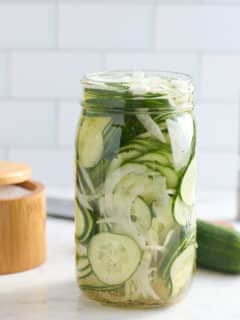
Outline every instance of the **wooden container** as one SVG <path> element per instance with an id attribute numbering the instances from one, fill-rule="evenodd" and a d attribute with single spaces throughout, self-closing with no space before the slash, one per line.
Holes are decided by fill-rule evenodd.
<path id="1" fill-rule="evenodd" d="M 45 228 L 46 218 L 45 192 L 44 187 L 41 183 L 31 181 L 31 168 L 25 165 L 12 163 L 0 162 L 0 186 L 13 185 L 21 186 L 29 191 L 27 194 L 14 198 L 0 198 L 0 274 L 5 274 L 18 272 L 30 269 L 38 266 L 44 262 L 46 258 Z"/>

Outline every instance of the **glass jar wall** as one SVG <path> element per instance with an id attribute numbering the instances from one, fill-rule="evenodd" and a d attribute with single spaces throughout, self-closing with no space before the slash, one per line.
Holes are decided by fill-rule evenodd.
<path id="1" fill-rule="evenodd" d="M 75 233 L 77 278 L 80 288 L 91 298 L 102 302 L 126 306 L 137 306 L 146 307 L 166 305 L 177 301 L 189 286 L 195 266 L 196 230 L 196 220 L 194 215 L 196 163 L 195 156 L 196 134 L 193 112 L 193 87 L 190 77 L 181 74 L 160 72 L 119 72 L 94 73 L 85 77 L 82 82 L 84 88 L 83 111 L 78 127 L 76 141 L 76 184 L 75 213 L 76 229 Z"/>

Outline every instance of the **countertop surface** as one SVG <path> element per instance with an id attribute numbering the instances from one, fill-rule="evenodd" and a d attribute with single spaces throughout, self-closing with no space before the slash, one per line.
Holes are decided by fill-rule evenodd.
<path id="1" fill-rule="evenodd" d="M 30 271 L 12 275 L 0 276 L 0 320 L 48 320 L 53 319 L 62 320 L 77 320 L 81 319 L 86 320 L 125 320 L 146 319 L 151 320 L 155 319 L 168 320 L 198 320 L 202 319 L 235 320 L 240 320 L 240 276 L 234 276 L 226 275 L 200 270 L 197 273 L 194 279 L 192 287 L 188 295 L 179 303 L 173 306 L 163 309 L 141 310 L 128 310 L 100 305 L 85 298 L 81 293 L 76 284 L 75 277 L 74 263 L 73 222 L 71 221 L 48 218 L 48 261 L 42 266 Z"/>

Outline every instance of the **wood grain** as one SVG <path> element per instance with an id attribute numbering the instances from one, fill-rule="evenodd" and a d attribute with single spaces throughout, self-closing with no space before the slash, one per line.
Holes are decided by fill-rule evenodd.
<path id="1" fill-rule="evenodd" d="M 4 185 L 20 183 L 25 181 L 29 181 L 31 178 L 32 174 L 32 170 L 30 166 L 23 164 L 11 162 L 1 162 L 0 160 L 0 185 Z"/>
<path id="2" fill-rule="evenodd" d="M 0 200 L 0 274 L 4 274 L 13 273 L 30 269 L 42 264 L 46 258 L 46 247 L 45 234 L 46 214 L 45 193 L 44 186 L 39 183 L 29 181 L 19 184 L 19 185 L 32 191 L 31 193 L 20 198 L 12 199 L 6 199 Z"/>

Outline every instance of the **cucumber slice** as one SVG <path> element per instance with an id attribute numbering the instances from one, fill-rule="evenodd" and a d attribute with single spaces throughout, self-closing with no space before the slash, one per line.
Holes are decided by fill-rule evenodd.
<path id="1" fill-rule="evenodd" d="M 150 207 L 152 202 L 161 198 L 163 193 L 167 193 L 165 178 L 164 178 L 157 173 L 142 173 L 136 174 L 132 173 L 123 177 L 114 189 L 114 192 L 108 203 L 111 204 L 107 215 L 112 218 L 115 222 L 112 227 L 112 232 L 123 234 L 127 234 L 143 245 L 145 243 L 144 236 L 146 236 L 146 232 L 150 229 L 152 217 Z M 132 216 L 133 209 L 136 213 L 135 217 Z"/>
<path id="2" fill-rule="evenodd" d="M 78 270 L 78 274 L 77 275 L 78 279 L 83 279 L 88 277 L 92 272 L 92 271 L 90 264 L 88 267 L 82 270 Z"/>
<path id="3" fill-rule="evenodd" d="M 173 206 L 174 218 L 177 223 L 183 226 L 187 225 L 190 221 L 192 213 L 192 207 L 191 207 L 187 205 L 181 200 L 179 196 L 177 196 L 173 204 Z"/>
<path id="4" fill-rule="evenodd" d="M 154 153 L 163 155 L 165 158 L 166 156 L 166 158 L 168 162 L 167 166 L 174 167 L 173 162 L 173 158 L 171 152 L 166 150 L 155 150 Z"/>
<path id="5" fill-rule="evenodd" d="M 110 227 L 105 223 L 100 223 L 98 229 L 100 233 L 103 232 L 110 232 Z"/>
<path id="6" fill-rule="evenodd" d="M 155 171 L 157 171 L 163 176 L 166 178 L 166 181 L 168 188 L 173 189 L 174 189 L 177 187 L 178 183 L 178 176 L 177 174 L 171 167 L 160 165 L 157 163 L 149 161 L 146 161 L 145 164 L 147 167 Z"/>
<path id="7" fill-rule="evenodd" d="M 95 222 L 92 217 L 92 215 L 89 210 L 88 211 L 87 209 L 85 214 L 87 215 L 88 225 L 86 232 L 84 236 L 80 238 L 80 242 L 83 243 L 85 243 L 89 240 L 91 236 L 94 232 L 95 228 Z"/>
<path id="8" fill-rule="evenodd" d="M 134 150 L 140 152 L 138 153 L 142 153 L 146 152 L 146 147 L 143 145 L 136 142 L 132 142 L 132 143 L 120 148 L 120 152 L 127 151 L 132 151 Z"/>
<path id="9" fill-rule="evenodd" d="M 87 225 L 88 223 L 85 216 L 82 212 L 79 206 L 75 201 L 75 232 L 76 238 L 80 239 L 84 236 L 87 229 Z"/>
<path id="10" fill-rule="evenodd" d="M 161 166 L 161 168 L 159 170 L 162 175 L 166 177 L 167 186 L 170 188 L 176 188 L 178 183 L 178 176 L 175 171 L 171 168 L 166 166 Z"/>
<path id="11" fill-rule="evenodd" d="M 104 149 L 103 136 L 102 134 L 105 127 L 110 123 L 111 119 L 110 117 L 90 117 L 84 119 L 82 123 L 79 131 L 78 144 L 78 155 L 80 164 L 85 168 L 89 168 L 95 166 L 100 160 L 102 156 Z"/>
<path id="12" fill-rule="evenodd" d="M 152 171 L 143 166 L 147 170 L 144 172 L 133 172 L 123 176 L 116 186 L 114 190 L 114 198 L 117 200 L 116 205 L 120 204 L 124 206 L 126 205 L 126 201 L 130 196 L 134 200 L 137 196 L 141 196 L 142 199 L 149 205 L 154 201 L 155 201 L 162 197 L 161 191 L 163 194 L 167 190 L 165 180 L 159 173 Z M 138 165 L 136 168 L 139 169 Z M 133 166 L 135 164 L 130 164 Z"/>
<path id="13" fill-rule="evenodd" d="M 109 160 L 105 159 L 101 159 L 98 163 L 98 165 L 92 168 L 88 169 L 86 174 L 88 174 L 88 181 L 90 181 L 91 185 L 90 193 L 92 194 L 93 201 L 94 200 L 98 198 L 97 192 L 98 193 L 97 189 L 101 189 L 101 186 L 104 182 L 109 166 Z M 95 191 L 91 190 L 94 189 L 95 189 Z M 85 180 L 86 182 L 86 177 Z"/>
<path id="14" fill-rule="evenodd" d="M 112 172 L 118 168 L 125 162 L 127 162 L 137 157 L 141 154 L 139 151 L 134 150 L 130 150 L 128 151 L 127 151 L 119 153 L 117 157 L 111 161 L 111 163 L 108 170 L 108 175 L 111 171 Z"/>
<path id="15" fill-rule="evenodd" d="M 80 191 L 84 194 L 89 194 L 96 195 L 96 193 L 97 193 L 92 181 L 92 180 L 88 172 L 85 168 L 78 166 L 77 167 L 78 171 L 77 171 L 79 183 Z"/>
<path id="16" fill-rule="evenodd" d="M 76 213 L 75 216 L 75 220 L 76 230 L 75 234 L 77 239 L 83 244 L 87 242 L 90 238 L 94 231 L 96 226 L 94 219 L 93 219 L 91 211 L 86 208 L 83 208 L 80 203 L 76 199 L 75 206 Z"/>
<path id="17" fill-rule="evenodd" d="M 131 209 L 131 220 L 136 224 L 137 228 L 141 233 L 145 233 L 146 231 L 150 229 L 152 221 L 152 214 L 150 209 L 146 203 L 139 197 L 137 197 L 133 203 Z"/>
<path id="18" fill-rule="evenodd" d="M 149 170 L 144 166 L 145 165 L 132 163 L 127 163 L 116 170 L 107 175 L 107 177 L 105 183 L 105 187 L 106 197 L 110 192 L 111 194 L 114 190 L 116 186 L 123 177 L 132 173 L 136 174 L 137 175 L 145 172 Z M 108 204 L 108 202 L 106 198 L 105 196 L 106 204 Z"/>
<path id="19" fill-rule="evenodd" d="M 118 285 L 119 286 L 107 286 L 105 285 L 101 286 L 85 285 L 81 285 L 80 283 L 80 288 L 83 290 L 98 291 L 100 292 L 113 291 L 117 290 L 122 287 Z"/>
<path id="20" fill-rule="evenodd" d="M 196 174 L 196 161 L 195 156 L 190 163 L 184 175 L 181 183 L 180 192 L 181 196 L 183 200 L 187 205 L 192 206 L 195 202 L 195 194 Z"/>
<path id="21" fill-rule="evenodd" d="M 104 283 L 108 285 L 117 285 L 123 283 L 129 279 L 133 274 L 136 270 L 140 263 L 142 258 L 142 254 L 141 250 L 135 241 L 131 238 L 127 236 L 105 232 L 93 236 L 89 244 L 88 249 L 88 255 L 93 271 L 98 279 Z"/>
<path id="22" fill-rule="evenodd" d="M 196 252 L 195 245 L 189 245 L 185 250 L 180 253 L 173 263 L 170 270 L 171 288 L 172 286 L 171 296 L 174 297 L 178 295 L 185 287 L 191 279 L 195 264 L 195 260 Z"/>
<path id="23" fill-rule="evenodd" d="M 173 262 L 179 254 L 184 248 L 187 241 L 185 232 L 179 228 L 173 228 L 169 230 L 166 236 L 163 244 L 165 248 L 165 250 L 161 258 L 159 266 L 159 274 L 165 279 L 169 279 L 170 268 Z"/>
<path id="24" fill-rule="evenodd" d="M 80 244 L 78 239 L 79 238 L 75 237 L 76 253 L 76 258 L 77 262 L 81 257 L 88 257 L 86 256 L 87 252 L 87 250 L 84 244 L 83 246 L 81 243 Z"/>
<path id="25" fill-rule="evenodd" d="M 123 286 L 121 285 L 110 286 L 105 284 L 98 279 L 96 277 L 92 272 L 88 277 L 82 278 L 78 280 L 80 280 L 79 282 L 80 288 L 84 290 L 99 291 L 110 291 L 119 289 Z"/>
<path id="26" fill-rule="evenodd" d="M 145 147 L 145 150 L 149 152 L 149 151 L 160 152 L 158 151 L 165 152 L 171 152 L 171 148 L 166 144 L 150 136 L 150 137 L 137 138 L 133 140 L 134 143 L 139 145 Z"/>
<path id="27" fill-rule="evenodd" d="M 155 162 L 161 165 L 167 165 L 165 166 L 169 165 L 169 162 L 167 158 L 164 154 L 158 153 L 148 153 L 138 158 L 137 161 L 140 162 L 148 161 Z"/>
<path id="28" fill-rule="evenodd" d="M 81 256 L 78 261 L 77 263 L 77 267 L 79 271 L 83 271 L 90 267 L 90 264 L 88 258 L 84 256 Z"/>
<path id="29" fill-rule="evenodd" d="M 76 181 L 77 186 L 76 191 L 76 196 L 78 200 L 82 205 L 85 208 L 92 210 L 92 207 L 90 203 L 94 198 L 91 199 L 91 197 L 86 191 L 86 190 L 89 191 L 89 189 L 87 185 L 86 186 L 86 181 L 84 180 L 79 168 L 78 169 Z"/>
<path id="30" fill-rule="evenodd" d="M 156 218 L 155 217 L 155 222 L 152 228 L 157 228 L 157 230 L 159 237 L 160 242 L 162 243 L 166 237 L 166 236 L 170 229 L 174 227 L 175 222 L 173 218 L 172 209 L 172 207 L 173 199 L 168 196 L 168 201 L 165 203 L 161 201 L 154 201 L 152 204 L 152 208 L 153 214 Z"/>
<path id="31" fill-rule="evenodd" d="M 193 138 L 194 132 L 194 125 L 192 115 L 188 113 L 184 114 L 173 119 L 167 119 L 166 121 L 170 138 L 171 145 L 173 156 L 174 164 L 176 169 L 179 170 L 185 166 L 188 162 L 190 158 L 191 152 L 191 146 Z"/>

